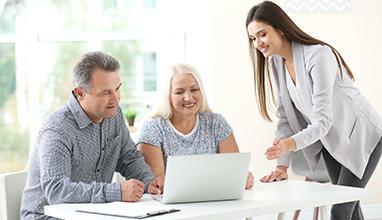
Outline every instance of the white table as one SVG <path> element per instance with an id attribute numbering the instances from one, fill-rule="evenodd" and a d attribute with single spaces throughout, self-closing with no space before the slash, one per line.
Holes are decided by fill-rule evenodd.
<path id="1" fill-rule="evenodd" d="M 324 184 L 294 180 L 288 180 L 286 181 L 267 183 L 259 183 L 255 184 L 254 189 L 246 191 L 243 199 L 239 200 L 231 201 L 210 202 L 198 203 L 174 204 L 164 205 L 166 209 L 174 208 L 182 210 L 178 212 L 149 218 L 149 220 L 190 220 L 197 219 L 201 220 L 218 219 L 227 219 L 249 218 L 255 216 L 278 213 L 278 219 L 283 219 L 283 213 L 287 211 L 293 211 L 297 209 L 303 209 L 317 207 L 322 207 L 333 204 L 369 198 L 373 197 L 372 193 L 365 189 Z M 60 204 L 56 205 L 44 206 L 45 214 L 51 216 L 64 219 L 82 220 L 89 219 L 107 219 L 114 220 L 127 218 L 120 218 L 81 213 L 74 211 L 85 207 L 94 206 L 94 204 Z M 153 200 L 149 195 L 145 195 L 137 204 L 155 204 L 158 202 Z M 123 203 L 122 205 L 130 205 L 130 203 Z"/>

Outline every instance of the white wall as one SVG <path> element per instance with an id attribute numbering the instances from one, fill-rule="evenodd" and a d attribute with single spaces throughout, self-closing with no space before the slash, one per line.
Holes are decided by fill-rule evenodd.
<path id="1" fill-rule="evenodd" d="M 245 26 L 245 21 L 248 10 L 260 1 L 244 0 L 237 1 L 227 0 L 214 0 L 213 8 L 214 22 L 213 31 L 214 41 L 214 90 L 213 99 L 215 109 L 223 114 L 231 124 L 241 151 L 252 151 L 252 169 L 257 180 L 275 167 L 275 162 L 268 162 L 264 156 L 265 149 L 271 144 L 275 125 L 264 121 L 259 115 L 255 100 L 253 82 L 252 69 L 249 58 L 248 45 Z M 382 112 L 382 100 L 378 87 L 382 79 L 382 72 L 380 65 L 382 46 L 380 39 L 382 39 L 382 12 L 382 1 L 364 0 L 352 0 L 352 10 L 347 13 L 288 13 L 292 18 L 306 32 L 335 46 L 346 60 L 356 77 L 356 84 L 378 111 Z M 368 186 L 377 193 L 377 197 L 367 202 L 382 202 L 382 191 L 379 187 L 382 183 L 382 167 L 380 163 Z M 285 1 L 274 1 L 280 5 Z"/>

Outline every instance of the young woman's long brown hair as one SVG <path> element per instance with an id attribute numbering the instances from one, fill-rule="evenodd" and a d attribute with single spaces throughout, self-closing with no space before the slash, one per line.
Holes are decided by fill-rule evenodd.
<path id="1" fill-rule="evenodd" d="M 258 21 L 263 22 L 273 27 L 282 31 L 288 40 L 302 44 L 309 45 L 315 45 L 317 44 L 326 45 L 330 47 L 335 55 L 340 71 L 342 77 L 342 69 L 341 64 L 343 65 L 350 78 L 354 80 L 352 72 L 338 51 L 333 47 L 327 43 L 312 37 L 301 30 L 279 6 L 272 2 L 268 1 L 265 1 L 251 8 L 247 16 L 246 23 L 246 29 L 252 21 Z M 275 103 L 273 91 L 268 66 L 267 67 L 268 62 L 261 52 L 254 47 L 253 42 L 249 37 L 249 42 L 251 58 L 254 72 L 254 82 L 256 93 L 256 97 L 258 102 L 260 113 L 265 120 L 272 121 L 272 120 L 268 112 L 268 100 L 266 92 L 266 79 L 268 81 L 273 103 Z"/>

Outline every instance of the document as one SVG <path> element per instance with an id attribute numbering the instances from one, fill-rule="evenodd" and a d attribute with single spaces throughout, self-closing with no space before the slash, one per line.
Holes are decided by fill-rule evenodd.
<path id="1" fill-rule="evenodd" d="M 179 209 L 175 209 L 170 206 L 161 204 L 156 201 L 154 201 L 150 198 L 140 200 L 142 201 L 134 202 L 116 202 L 97 204 L 89 204 L 75 211 L 85 213 L 103 215 L 130 218 L 141 219 L 153 216 L 159 215 L 168 214 L 180 211 Z M 143 202 L 142 200 L 147 200 Z"/>

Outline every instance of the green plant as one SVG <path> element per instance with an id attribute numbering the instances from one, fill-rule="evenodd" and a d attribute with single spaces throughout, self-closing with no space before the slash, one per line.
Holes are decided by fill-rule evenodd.
<path id="1" fill-rule="evenodd" d="M 127 109 L 123 112 L 125 119 L 126 117 L 127 123 L 128 121 L 129 126 L 134 126 L 134 122 L 137 115 L 137 111 L 136 111 L 133 109 Z"/>

